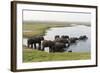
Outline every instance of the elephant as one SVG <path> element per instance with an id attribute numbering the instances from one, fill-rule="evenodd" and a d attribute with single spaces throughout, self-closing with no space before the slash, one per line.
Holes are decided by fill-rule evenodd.
<path id="1" fill-rule="evenodd" d="M 72 43 L 76 43 L 77 40 L 80 40 L 76 37 L 71 37 L 70 39 L 69 37 L 70 43 L 71 44 Z"/>
<path id="2" fill-rule="evenodd" d="M 70 40 L 68 39 L 63 38 L 59 38 L 53 41 L 62 43 L 67 44 L 69 45 L 67 47 L 71 46 L 70 45 Z"/>
<path id="3" fill-rule="evenodd" d="M 55 40 L 61 37 L 58 35 L 56 35 L 55 38 Z"/>
<path id="4" fill-rule="evenodd" d="M 61 38 L 66 39 L 68 40 L 70 44 L 75 43 L 76 43 L 77 40 L 80 40 L 76 37 L 71 37 L 70 39 L 68 35 L 64 35 L 62 36 L 61 37 Z"/>
<path id="5" fill-rule="evenodd" d="M 52 52 L 52 49 L 55 44 L 55 42 L 50 40 L 44 40 L 42 43 L 42 49 L 41 49 L 43 52 L 45 47 L 49 47 L 49 52 Z"/>
<path id="6" fill-rule="evenodd" d="M 39 49 L 40 51 L 41 47 L 41 41 L 45 39 L 44 38 L 43 36 L 34 36 L 36 37 L 29 38 L 27 42 L 29 49 L 31 45 L 31 47 L 32 49 L 34 44 L 34 49 L 36 49 L 36 47 L 37 49 L 36 44 L 39 44 L 38 50 Z"/>
<path id="7" fill-rule="evenodd" d="M 81 36 L 80 35 L 79 40 L 85 40 L 89 38 L 85 35 Z"/>
<path id="8" fill-rule="evenodd" d="M 69 36 L 67 35 L 62 35 L 61 38 L 65 39 L 69 39 Z"/>
<path id="9" fill-rule="evenodd" d="M 49 40 L 44 40 L 42 43 L 42 50 L 43 52 L 45 47 L 49 47 L 49 52 L 63 52 L 64 50 L 65 47 L 66 49 L 66 44 L 59 42 L 57 42 Z"/>
<path id="10" fill-rule="evenodd" d="M 66 48 L 66 44 L 58 42 L 56 42 L 52 49 L 52 52 L 64 52 L 65 51 L 64 48 Z"/>
<path id="11" fill-rule="evenodd" d="M 72 50 L 67 51 L 70 52 L 72 52 Z"/>

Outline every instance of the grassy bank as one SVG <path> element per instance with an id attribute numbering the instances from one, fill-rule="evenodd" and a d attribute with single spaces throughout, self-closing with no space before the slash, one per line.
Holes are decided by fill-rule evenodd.
<path id="1" fill-rule="evenodd" d="M 25 24 L 24 22 L 23 27 L 23 37 L 31 37 L 39 35 L 44 35 L 46 30 L 49 28 L 54 27 L 62 27 L 67 26 L 65 27 L 70 26 L 72 25 L 67 24 L 69 25 L 61 24 Z M 28 31 L 29 32 L 24 32 L 24 31 Z"/>
<path id="2" fill-rule="evenodd" d="M 90 53 L 86 52 L 82 52 L 78 53 L 79 52 L 75 52 L 69 53 L 71 52 L 67 53 L 69 52 L 59 53 L 49 53 L 42 51 L 35 50 L 29 49 L 24 49 L 23 52 L 23 62 L 36 62 L 49 61 L 53 61 L 66 60 L 81 60 L 90 59 L 91 57 L 90 58 Z"/>

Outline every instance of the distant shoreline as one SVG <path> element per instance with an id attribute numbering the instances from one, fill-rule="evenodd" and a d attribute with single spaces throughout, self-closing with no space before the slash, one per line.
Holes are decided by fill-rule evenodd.
<path id="1" fill-rule="evenodd" d="M 24 23 L 23 25 L 23 33 L 23 37 L 30 38 L 35 36 L 44 35 L 46 30 L 53 27 L 70 27 L 74 26 L 79 25 L 92 26 L 88 24 L 76 24 L 62 23 L 37 23 L 39 22 L 35 23 L 29 22 L 31 23 Z M 24 31 L 26 31 L 28 32 L 24 32 Z"/>
<path id="2" fill-rule="evenodd" d="M 49 22 L 51 21 L 23 21 L 23 24 L 79 24 L 77 25 L 81 24 L 83 25 L 87 25 L 91 26 L 91 22 L 65 22 L 53 21 Z"/>

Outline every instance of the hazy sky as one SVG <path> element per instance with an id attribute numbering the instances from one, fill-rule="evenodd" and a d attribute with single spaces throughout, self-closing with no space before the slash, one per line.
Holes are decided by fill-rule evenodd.
<path id="1" fill-rule="evenodd" d="M 62 12 L 51 12 L 37 11 L 28 11 L 24 10 L 23 13 L 23 20 L 26 21 L 57 21 L 61 22 L 59 21 L 64 22 L 68 22 L 66 21 L 71 22 L 90 22 L 91 20 L 91 14 L 89 13 L 76 13 Z"/>

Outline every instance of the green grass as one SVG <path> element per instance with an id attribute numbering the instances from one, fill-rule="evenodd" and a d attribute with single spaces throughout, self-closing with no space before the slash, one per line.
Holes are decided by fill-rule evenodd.
<path id="1" fill-rule="evenodd" d="M 42 51 L 35 50 L 29 49 L 25 48 L 27 49 L 23 49 L 23 62 L 36 62 L 49 61 L 54 61 L 67 60 L 84 60 L 92 58 L 90 57 L 90 53 L 88 52 L 71 52 L 57 53 L 49 53 Z"/>
<path id="2" fill-rule="evenodd" d="M 46 30 L 52 27 L 60 27 L 69 26 L 71 25 L 59 24 L 36 24 L 32 23 L 34 24 L 23 24 L 23 37 L 31 37 L 40 35 L 44 35 Z M 24 32 L 25 30 L 29 30 L 31 32 Z"/>

